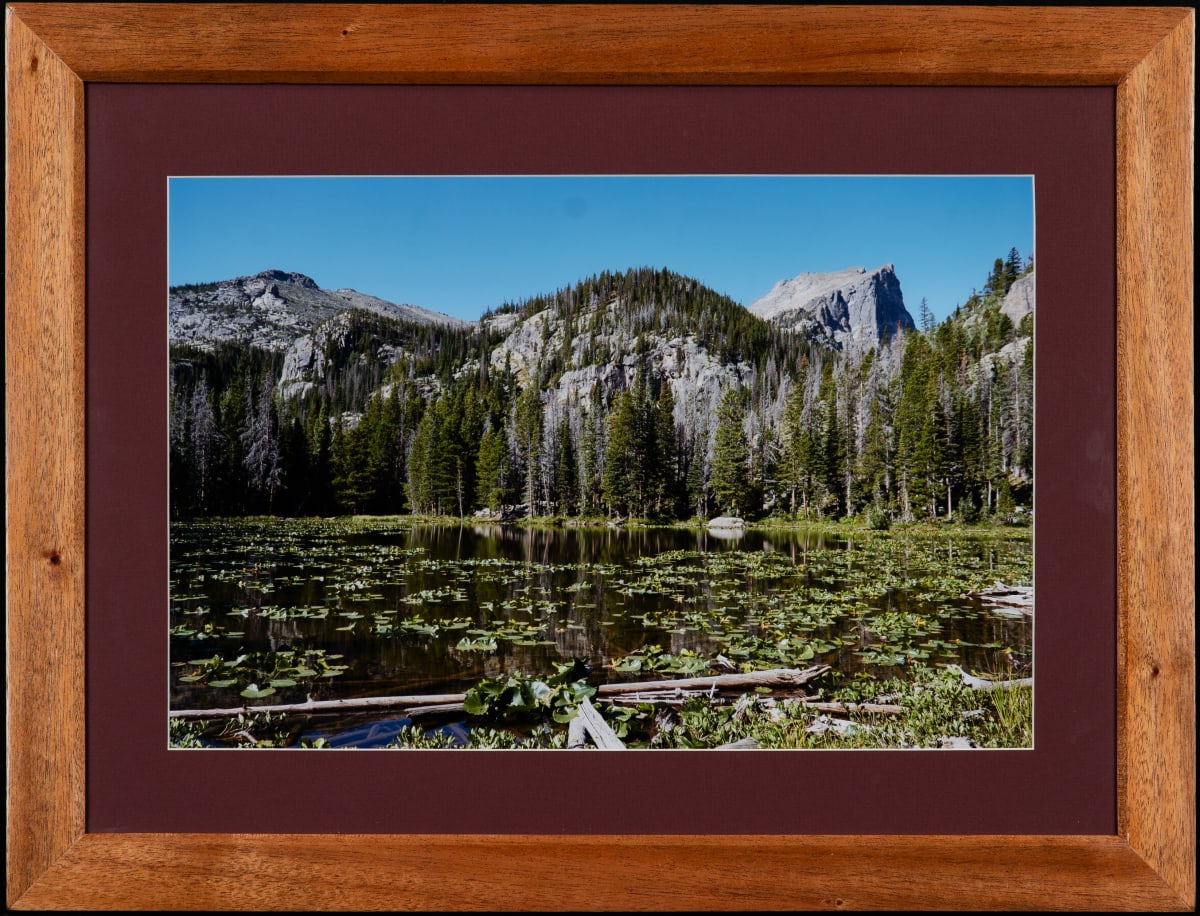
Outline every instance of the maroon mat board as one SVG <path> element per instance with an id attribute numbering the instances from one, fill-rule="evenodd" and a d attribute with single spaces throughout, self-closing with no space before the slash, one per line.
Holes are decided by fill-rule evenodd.
<path id="1" fill-rule="evenodd" d="M 87 597 L 88 830 L 94 832 L 857 834 L 1113 834 L 1116 828 L 1115 203 L 1112 89 L 174 86 L 87 85 Z M 506 751 L 172 751 L 167 748 L 168 471 L 167 460 L 167 178 L 187 175 L 619 174 L 1032 174 L 1035 178 L 1038 305 L 1036 346 L 1035 749 L 1002 751 L 516 752 Z M 230 213 L 230 220 L 255 219 L 268 231 L 271 214 Z"/>

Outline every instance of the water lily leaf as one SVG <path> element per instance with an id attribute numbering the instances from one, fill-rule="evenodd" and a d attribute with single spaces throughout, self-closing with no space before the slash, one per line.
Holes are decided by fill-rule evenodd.
<path id="1" fill-rule="evenodd" d="M 269 686 L 265 688 L 258 688 L 252 685 L 241 691 L 240 695 L 245 698 L 254 699 L 260 698 L 274 694 L 275 692 L 274 688 Z"/>
<path id="2" fill-rule="evenodd" d="M 278 679 L 273 679 L 269 682 L 270 686 L 278 688 L 294 686 L 298 683 L 294 680 L 289 678 L 280 678 Z"/>
<path id="3" fill-rule="evenodd" d="M 463 704 L 465 712 L 470 715 L 485 715 L 489 706 L 488 702 L 484 697 L 481 692 L 472 690 L 467 693 Z"/>
<path id="4" fill-rule="evenodd" d="M 237 683 L 236 679 L 222 679 L 209 682 L 208 686 L 218 688 L 224 688 L 233 686 Z"/>

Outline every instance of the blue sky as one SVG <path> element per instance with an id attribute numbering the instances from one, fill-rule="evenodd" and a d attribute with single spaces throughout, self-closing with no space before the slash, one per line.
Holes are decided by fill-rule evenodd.
<path id="1" fill-rule="evenodd" d="M 473 320 L 487 308 L 565 287 L 600 271 L 650 265 L 688 275 L 748 306 L 777 282 L 801 274 L 894 264 L 909 311 L 917 318 L 923 296 L 939 320 L 983 285 L 995 259 L 1015 248 L 1026 258 L 1034 251 L 1032 177 L 679 176 L 471 177 L 172 178 L 169 187 L 169 284 L 223 280 L 274 268 L 307 274 L 325 289 L 347 287 L 397 303 L 407 303 Z"/>

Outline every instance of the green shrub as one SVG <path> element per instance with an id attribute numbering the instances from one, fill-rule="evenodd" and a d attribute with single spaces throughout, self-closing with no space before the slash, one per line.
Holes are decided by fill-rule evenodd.
<path id="1" fill-rule="evenodd" d="M 885 509 L 873 503 L 866 511 L 866 519 L 867 527 L 873 530 L 888 530 L 890 527 L 890 519 L 888 514 Z"/>

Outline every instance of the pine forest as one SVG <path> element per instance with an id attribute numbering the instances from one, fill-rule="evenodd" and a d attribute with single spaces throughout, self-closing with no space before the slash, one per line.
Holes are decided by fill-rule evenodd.
<path id="1" fill-rule="evenodd" d="M 281 395 L 282 355 L 231 340 L 215 345 L 174 344 L 170 352 L 171 509 L 176 516 L 481 515 L 674 521 L 723 515 L 813 520 L 861 516 L 874 524 L 935 520 L 1019 522 L 1032 505 L 1033 407 L 1032 312 L 1017 327 L 999 306 L 1015 281 L 1032 270 L 1014 250 L 989 273 L 983 286 L 941 323 L 922 313 L 919 328 L 836 349 L 814 345 L 801 333 L 778 328 L 689 278 L 647 268 L 597 275 L 567 289 L 491 311 L 474 327 L 445 327 L 350 311 L 319 383 L 292 397 Z M 671 347 L 727 370 L 717 375 L 718 389 L 699 391 L 676 373 Z M 520 347 L 498 345 L 505 328 L 540 337 Z"/>

